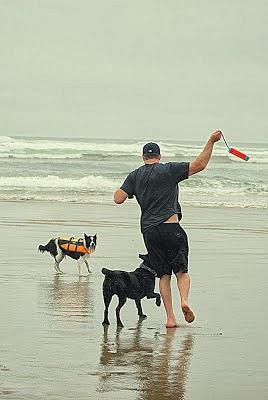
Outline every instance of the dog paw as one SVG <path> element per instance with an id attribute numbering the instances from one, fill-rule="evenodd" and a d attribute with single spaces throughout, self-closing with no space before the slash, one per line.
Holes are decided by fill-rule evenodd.
<path id="1" fill-rule="evenodd" d="M 139 315 L 139 319 L 146 319 L 147 317 L 147 315 L 141 314 L 143 315 Z"/>
<path id="2" fill-rule="evenodd" d="M 156 305 L 159 307 L 161 304 L 161 298 L 160 297 L 156 299 Z"/>

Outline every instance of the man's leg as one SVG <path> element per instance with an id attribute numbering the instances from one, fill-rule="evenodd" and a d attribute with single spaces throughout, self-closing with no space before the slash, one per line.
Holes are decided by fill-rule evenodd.
<path id="1" fill-rule="evenodd" d="M 164 275 L 160 278 L 159 285 L 160 292 L 163 300 L 164 305 L 166 313 L 167 320 L 166 321 L 166 327 L 169 328 L 173 328 L 177 326 L 177 324 L 173 309 L 172 301 L 171 284 L 171 276 L 169 275 Z"/>
<path id="2" fill-rule="evenodd" d="M 176 274 L 178 287 L 180 295 L 181 301 L 181 308 L 184 315 L 186 321 L 189 323 L 193 322 L 195 318 L 194 314 L 189 305 L 188 298 L 190 286 L 190 277 L 188 273 L 179 272 L 177 273 Z"/>

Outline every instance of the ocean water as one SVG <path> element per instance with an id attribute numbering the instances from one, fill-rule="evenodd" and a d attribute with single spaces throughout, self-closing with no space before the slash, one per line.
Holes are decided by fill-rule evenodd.
<path id="1" fill-rule="evenodd" d="M 128 173 L 142 164 L 140 155 L 144 142 L 135 140 L 73 139 L 14 137 L 0 136 L 0 201 L 50 201 L 88 203 L 111 203 L 113 196 L 113 192 L 121 184 Z M 180 198 L 182 205 L 209 207 L 235 207 L 268 208 L 268 144 L 246 144 L 240 143 L 231 144 L 250 156 L 250 160 L 246 162 L 229 154 L 224 143 L 220 142 L 216 144 L 210 164 L 206 170 L 181 183 Z M 163 162 L 174 161 L 192 161 L 200 152 L 205 144 L 194 142 L 163 141 L 158 141 L 161 148 Z"/>

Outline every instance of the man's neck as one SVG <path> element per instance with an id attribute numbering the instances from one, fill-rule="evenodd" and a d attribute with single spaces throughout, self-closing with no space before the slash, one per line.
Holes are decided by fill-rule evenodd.
<path id="1" fill-rule="evenodd" d="M 148 159 L 150 160 L 145 160 L 145 164 L 155 164 L 160 162 L 160 160 L 158 159 Z"/>

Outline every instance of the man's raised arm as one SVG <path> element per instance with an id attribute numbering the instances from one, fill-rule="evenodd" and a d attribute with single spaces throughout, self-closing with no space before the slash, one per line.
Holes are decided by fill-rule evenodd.
<path id="1" fill-rule="evenodd" d="M 189 176 L 190 176 L 199 172 L 205 169 L 211 157 L 214 145 L 214 143 L 220 140 L 222 135 L 221 130 L 216 130 L 218 131 L 213 132 L 210 137 L 202 152 L 198 155 L 194 161 L 190 162 L 189 169 Z"/>

